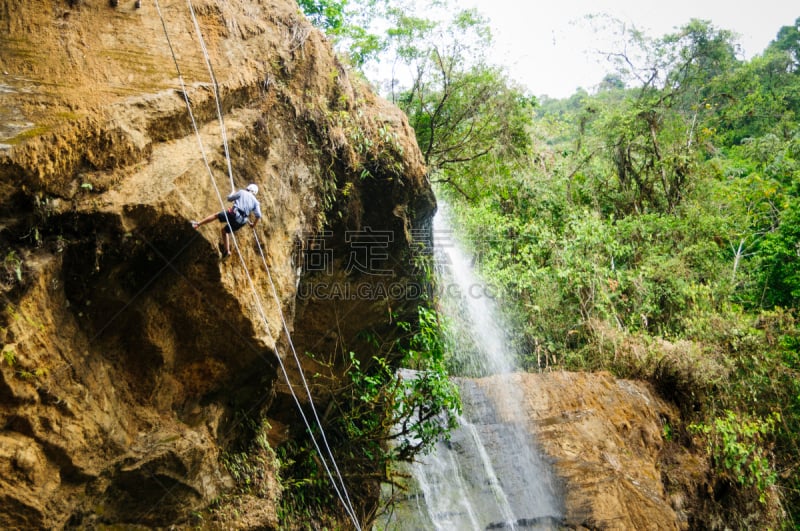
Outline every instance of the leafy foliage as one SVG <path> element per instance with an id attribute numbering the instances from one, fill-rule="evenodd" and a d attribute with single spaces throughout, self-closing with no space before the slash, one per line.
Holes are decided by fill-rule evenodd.
<path id="1" fill-rule="evenodd" d="M 308 0 L 305 12 L 334 37 L 355 66 L 366 69 L 375 64 L 377 57 L 389 57 L 392 65 L 388 86 L 390 99 L 406 112 L 413 127 L 426 164 L 434 181 L 442 182 L 472 198 L 476 193 L 474 177 L 485 173 L 506 172 L 526 160 L 530 145 L 529 129 L 536 100 L 508 78 L 503 70 L 488 63 L 484 57 L 492 41 L 487 20 L 473 9 L 461 9 L 450 0 L 383 2 L 375 0 L 359 0 L 348 4 L 330 1 Z M 318 12 L 331 4 L 348 7 L 342 12 L 344 22 L 329 23 L 327 18 L 319 19 Z M 426 13 L 425 17 L 417 16 L 418 11 Z"/>
<path id="2" fill-rule="evenodd" d="M 503 70 L 487 63 L 483 57 L 492 41 L 486 20 L 474 10 L 457 10 L 445 1 L 443 8 L 451 7 L 453 15 L 445 22 L 397 16 L 396 50 L 397 62 L 406 66 L 411 75 L 409 83 L 404 86 L 393 78 L 391 97 L 408 115 L 426 164 L 435 182 L 446 183 L 468 197 L 474 197 L 481 182 L 475 178 L 485 173 L 505 172 L 527 157 L 530 141 L 528 131 L 536 101 L 521 88 L 509 81 Z"/>
<path id="3" fill-rule="evenodd" d="M 373 336 L 372 346 L 377 353 L 364 360 L 351 351 L 347 385 L 333 396 L 329 407 L 330 425 L 325 428 L 329 439 L 335 446 L 336 459 L 341 469 L 348 471 L 345 479 L 351 494 L 367 494 L 370 485 L 389 478 L 383 477 L 394 461 L 409 461 L 431 449 L 436 442 L 449 436 L 449 431 L 456 426 L 456 419 L 461 407 L 457 387 L 447 376 L 441 322 L 433 310 L 420 306 L 417 323 L 398 322 L 398 328 L 407 333 L 400 339 L 383 345 Z M 286 472 L 284 477 L 296 479 L 285 481 L 285 509 L 287 516 L 331 506 L 334 502 L 330 485 L 309 443 L 305 445 L 288 444 L 281 449 L 281 458 Z M 406 368 L 397 371 L 396 364 Z"/>
<path id="4" fill-rule="evenodd" d="M 387 0 L 298 0 L 299 7 L 312 23 L 324 31 L 334 42 L 351 64 L 359 68 L 374 59 L 387 48 L 387 42 L 382 32 L 377 29 L 371 29 L 373 21 L 380 17 L 387 7 Z"/>
<path id="5" fill-rule="evenodd" d="M 337 32 L 341 31 L 345 22 L 345 12 L 346 0 L 298 0 L 298 4 L 306 16 L 317 26 L 330 33 L 336 34 Z"/>
<path id="6" fill-rule="evenodd" d="M 418 454 L 427 452 L 439 440 L 448 436 L 450 430 L 456 426 L 456 414 L 460 412 L 457 388 L 448 378 L 444 363 L 444 349 L 438 317 L 432 310 L 421 307 L 419 311 L 419 329 L 410 339 L 405 349 L 404 366 L 415 367 L 410 371 L 396 372 L 383 357 L 373 356 L 370 369 L 365 371 L 356 357 L 351 353 L 352 368 L 349 372 L 352 384 L 351 394 L 347 400 L 350 407 L 342 414 L 349 439 L 356 441 L 370 441 L 373 447 L 367 453 L 386 460 L 410 461 Z"/>
<path id="7" fill-rule="evenodd" d="M 766 503 L 766 490 L 775 483 L 777 475 L 772 468 L 763 444 L 773 433 L 776 423 L 780 421 L 780 414 L 774 413 L 764 419 L 741 418 L 732 411 L 726 410 L 724 416 L 716 418 L 710 424 L 700 423 L 688 426 L 691 431 L 704 434 L 707 438 L 708 451 L 714 460 L 716 466 L 740 485 L 755 488 L 761 503 Z"/>
<path id="8" fill-rule="evenodd" d="M 800 517 L 797 431 L 800 427 L 797 308 L 800 291 L 800 200 L 798 95 L 800 84 L 792 38 L 796 27 L 785 28 L 764 54 L 748 62 L 738 60 L 732 34 L 702 21 L 690 21 L 686 26 L 657 40 L 632 31 L 623 52 L 608 54 L 620 69 L 592 94 L 582 90 L 567 100 L 542 100 L 532 123 L 529 164 L 469 176 L 470 198 L 443 187 L 438 191 L 451 205 L 474 248 L 476 262 L 522 323 L 522 364 L 533 369 L 552 364 L 570 369 L 611 370 L 620 376 L 650 379 L 666 397 L 673 399 L 708 442 L 719 481 L 732 484 L 743 511 L 760 511 L 765 522 L 785 519 L 776 500 L 779 491 L 790 520 Z M 755 517 L 718 507 L 718 516 L 734 526 Z"/>

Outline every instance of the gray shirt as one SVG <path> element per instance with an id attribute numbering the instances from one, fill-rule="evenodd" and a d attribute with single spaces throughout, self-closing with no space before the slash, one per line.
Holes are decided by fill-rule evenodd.
<path id="1" fill-rule="evenodd" d="M 233 207 L 242 214 L 244 218 L 248 218 L 251 212 L 255 213 L 256 217 L 260 219 L 262 215 L 259 202 L 253 194 L 247 190 L 241 189 L 227 196 L 227 201 L 233 201 Z"/>

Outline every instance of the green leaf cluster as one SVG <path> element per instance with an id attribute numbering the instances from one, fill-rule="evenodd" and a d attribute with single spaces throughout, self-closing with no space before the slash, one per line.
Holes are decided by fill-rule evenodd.
<path id="1" fill-rule="evenodd" d="M 365 356 L 349 352 L 349 366 L 343 387 L 332 396 L 327 410 L 326 437 L 331 444 L 340 470 L 346 471 L 344 480 L 352 498 L 366 500 L 371 499 L 371 487 L 389 479 L 389 474 L 394 464 L 401 461 L 408 462 L 432 449 L 435 443 L 449 437 L 449 431 L 456 427 L 461 408 L 457 385 L 448 378 L 445 361 L 446 354 L 441 321 L 433 309 L 421 305 L 416 322 L 401 321 L 394 323 L 401 336 L 383 341 L 375 334 L 365 334 L 373 354 Z M 332 489 L 311 444 L 288 443 L 279 450 L 283 471 L 284 483 L 284 511 L 287 518 L 305 513 L 318 517 L 335 505 Z"/>
<path id="2" fill-rule="evenodd" d="M 450 430 L 456 426 L 456 415 L 461 412 L 457 386 L 449 380 L 445 364 L 445 349 L 441 324 L 435 310 L 420 306 L 417 321 L 412 328 L 410 324 L 401 322 L 399 326 L 412 332 L 409 337 L 396 342 L 388 354 L 372 356 L 369 364 L 362 364 L 354 353 L 350 354 L 352 366 L 348 372 L 351 384 L 341 409 L 341 420 L 350 440 L 358 444 L 365 444 L 364 451 L 372 458 L 387 461 L 411 461 L 416 455 L 429 451 L 438 440 L 448 437 Z M 402 357 L 400 365 L 407 369 L 398 371 L 389 361 L 398 352 Z"/>
<path id="3" fill-rule="evenodd" d="M 730 410 L 726 410 L 723 416 L 715 418 L 710 424 L 700 423 L 688 425 L 691 432 L 703 434 L 707 440 L 707 450 L 718 468 L 722 469 L 735 482 L 742 486 L 755 488 L 762 504 L 767 502 L 767 489 L 775 484 L 777 476 L 770 463 L 764 443 L 773 433 L 776 425 L 781 419 L 780 414 L 774 413 L 765 418 L 743 418 Z"/>

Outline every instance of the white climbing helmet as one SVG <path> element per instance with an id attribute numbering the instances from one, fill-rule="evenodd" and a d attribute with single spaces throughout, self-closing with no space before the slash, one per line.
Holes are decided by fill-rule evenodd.
<path id="1" fill-rule="evenodd" d="M 250 183 L 246 188 L 248 191 L 255 195 L 257 195 L 259 190 L 257 185 L 253 183 Z"/>

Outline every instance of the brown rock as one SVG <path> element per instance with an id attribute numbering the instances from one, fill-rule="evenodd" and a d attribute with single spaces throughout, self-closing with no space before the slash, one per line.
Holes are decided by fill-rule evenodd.
<path id="1" fill-rule="evenodd" d="M 153 526 L 189 525 L 191 515 L 232 489 L 233 480 L 219 457 L 230 449 L 248 445 L 248 433 L 236 413 L 268 417 L 273 425 L 290 427 L 271 443 L 305 434 L 285 385 L 278 384 L 278 360 L 291 359 L 286 331 L 292 332 L 306 372 L 317 367 L 303 356 L 308 349 L 332 358 L 338 344 L 355 344 L 358 331 L 387 322 L 386 300 L 336 301 L 296 299 L 298 285 L 310 281 L 301 268 L 303 248 L 314 234 L 332 233 L 335 275 L 344 280 L 345 233 L 366 228 L 393 233 L 385 266 L 395 281 L 407 281 L 412 273 L 408 260 L 411 232 L 431 216 L 435 206 L 411 129 L 401 112 L 376 96 L 337 60 L 323 35 L 311 27 L 291 0 L 193 2 L 219 88 L 227 142 L 223 141 L 212 84 L 186 4 L 163 5 L 169 44 L 156 9 L 129 10 L 124 4 L 112 12 L 102 2 L 85 2 L 64 17 L 64 7 L 45 0 L 0 0 L 3 30 L 0 34 L 0 70 L 5 72 L 0 103 L 0 248 L 12 260 L 0 276 L 5 360 L 0 360 L 0 417 L 4 430 L 0 443 L 0 528 L 54 528 L 125 524 Z M 251 232 L 242 229 L 236 237 L 247 272 L 236 257 L 221 264 L 217 257 L 218 225 L 192 230 L 189 221 L 219 210 L 230 187 L 225 142 L 236 187 L 258 182 L 263 216 L 257 233 L 271 269 L 268 277 Z M 250 527 L 275 527 L 279 493 L 272 464 L 266 466 L 259 495 L 236 502 L 251 509 Z M 332 385 L 346 367 L 342 359 L 326 364 Z M 199 131 L 195 134 L 184 97 L 188 98 Z M 401 301 L 392 308 L 402 314 L 414 308 Z M 323 386 L 312 389 L 321 400 L 331 392 Z M 289 366 L 290 379 L 298 383 L 300 368 Z M 185 87 L 179 82 L 173 49 Z"/>
<path id="2" fill-rule="evenodd" d="M 562 480 L 565 509 L 565 526 L 576 529 L 592 529 L 669 530 L 686 528 L 685 514 L 676 513 L 675 500 L 666 493 L 661 477 L 661 470 L 663 418 L 677 418 L 675 409 L 658 398 L 645 383 L 616 379 L 607 373 L 548 372 L 541 374 L 520 374 L 497 376 L 477 380 L 487 395 L 494 396 L 505 386 L 513 386 L 520 391 L 525 407 L 520 410 L 502 409 L 503 400 L 495 400 L 502 420 L 526 423 L 544 453 L 552 461 L 555 473 Z"/>

